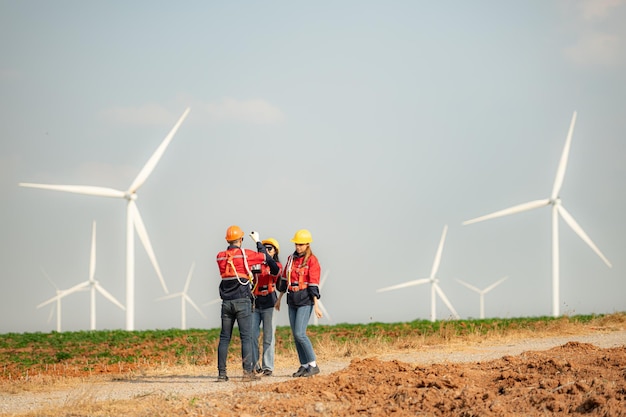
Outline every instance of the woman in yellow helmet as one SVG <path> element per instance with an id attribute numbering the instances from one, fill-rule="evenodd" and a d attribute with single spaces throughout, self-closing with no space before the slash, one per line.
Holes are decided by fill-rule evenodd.
<path id="1" fill-rule="evenodd" d="M 287 291 L 287 300 L 290 325 L 300 363 L 299 369 L 294 373 L 292 377 L 307 377 L 319 374 L 320 370 L 316 362 L 316 357 L 311 343 L 306 333 L 307 326 L 312 312 L 319 318 L 324 317 L 318 305 L 318 300 L 320 296 L 319 288 L 321 268 L 317 258 L 312 252 L 310 245 L 313 240 L 310 232 L 304 228 L 296 232 L 292 241 L 295 245 L 295 252 L 289 256 L 286 266 L 281 275 L 278 287 L 280 293 L 275 308 L 279 310 L 283 294 Z"/>
<path id="2" fill-rule="evenodd" d="M 271 376 L 274 368 L 275 334 L 275 327 L 273 323 L 273 313 L 275 304 L 277 300 L 276 283 L 282 267 L 278 256 L 280 248 L 278 241 L 273 238 L 269 238 L 262 241 L 268 254 L 272 257 L 279 269 L 273 271 L 271 267 L 265 262 L 260 264 L 250 266 L 254 277 L 253 293 L 254 297 L 252 319 L 252 351 L 254 366 L 256 372 L 265 376 Z M 260 362 L 259 340 L 261 325 L 263 329 L 263 350 Z"/>

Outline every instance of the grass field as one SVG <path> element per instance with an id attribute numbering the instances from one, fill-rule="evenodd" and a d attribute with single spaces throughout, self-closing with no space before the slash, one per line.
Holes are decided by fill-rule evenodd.
<path id="1" fill-rule="evenodd" d="M 38 333 L 12 333 L 0 335 L 0 361 L 3 365 L 0 374 L 0 381 L 24 381 L 36 376 L 67 377 L 100 374 L 123 374 L 146 368 L 155 367 L 196 365 L 215 367 L 220 329 L 193 329 L 185 330 L 172 329 L 166 330 L 131 331 L 115 330 Z M 602 315 L 576 315 L 572 316 L 499 319 L 440 321 L 433 322 L 422 320 L 400 323 L 345 324 L 309 326 L 308 332 L 319 358 L 351 358 L 387 351 L 410 349 L 417 346 L 459 343 L 481 339 L 533 337 L 579 333 L 600 328 L 612 328 L 623 329 L 626 324 L 626 312 Z M 276 334 L 276 356 L 296 356 L 289 327 L 278 327 Z M 240 346 L 236 330 L 231 345 L 230 360 L 236 361 Z"/>

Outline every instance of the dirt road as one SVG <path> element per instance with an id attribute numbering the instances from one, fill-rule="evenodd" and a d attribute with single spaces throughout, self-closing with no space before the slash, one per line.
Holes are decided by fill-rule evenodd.
<path id="1" fill-rule="evenodd" d="M 381 413 L 394 412 L 396 416 L 403 415 L 403 403 L 417 400 L 419 392 L 421 406 L 427 406 L 426 392 L 442 396 L 444 391 L 469 392 L 468 382 L 484 393 L 490 392 L 486 385 L 493 383 L 491 373 L 481 377 L 480 370 L 513 369 L 511 363 L 517 361 L 520 375 L 538 373 L 537 379 L 519 375 L 520 381 L 511 381 L 511 389 L 517 385 L 525 386 L 524 380 L 533 380 L 532 386 L 523 388 L 526 392 L 535 386 L 548 385 L 554 394 L 559 392 L 558 387 L 574 382 L 566 380 L 566 371 L 591 366 L 585 363 L 599 347 L 599 355 L 607 357 L 607 373 L 613 355 L 620 356 L 616 371 L 621 373 L 621 384 L 626 385 L 626 347 L 626 330 L 582 335 L 525 339 L 501 343 L 488 342 L 456 346 L 427 346 L 411 352 L 394 352 L 356 360 L 319 363 L 323 373 L 311 379 L 291 378 L 294 366 L 277 368 L 273 375 L 252 383 L 242 381 L 240 372 L 233 373 L 229 382 L 217 383 L 215 369 L 199 369 L 183 374 L 163 373 L 134 376 L 130 379 L 113 379 L 109 377 L 89 378 L 71 386 L 35 392 L 0 393 L 0 416 L 13 415 L 59 406 L 69 406 L 87 402 L 119 401 L 149 397 L 160 398 L 207 398 L 205 405 L 213 409 L 213 415 L 263 415 L 263 405 L 254 405 L 249 396 L 254 392 L 275 392 L 282 395 L 272 395 L 272 411 L 286 410 L 284 415 L 289 415 L 289 405 L 308 404 L 312 409 L 301 409 L 298 415 L 376 415 L 347 405 L 350 397 L 343 394 L 352 385 L 355 392 L 368 392 L 373 402 L 368 407 Z M 515 415 L 515 410 L 500 409 L 496 406 L 504 400 L 500 397 L 493 405 L 495 414 L 483 413 L 479 415 Z M 626 401 L 626 389 L 620 398 L 604 398 L 601 402 L 609 408 L 611 401 Z M 222 392 L 227 393 L 233 404 L 223 398 L 218 401 L 209 399 Z M 518 356 L 527 351 L 526 356 L 495 364 L 489 362 Z M 442 406 L 432 405 L 430 410 L 418 409 L 437 415 Z M 532 356 L 528 352 L 542 352 L 533 359 L 534 364 L 522 363 Z M 421 380 L 397 380 L 404 374 Z M 407 405 L 408 415 L 414 415 L 416 409 Z M 602 405 L 593 402 L 587 405 L 592 410 Z M 563 347 L 559 352 L 543 352 L 558 347 Z M 392 386 L 392 392 L 382 390 L 382 386 Z M 488 399 L 477 398 L 476 402 L 489 403 Z M 546 403 L 546 407 L 569 407 Z M 239 399 L 232 396 L 245 391 Z M 552 366 L 549 370 L 546 364 L 553 360 Z M 233 408 L 234 403 L 247 405 Z M 292 398 L 296 391 L 299 401 Z M 458 415 L 451 411 L 448 415 Z M 582 383 L 592 384 L 591 380 Z"/>

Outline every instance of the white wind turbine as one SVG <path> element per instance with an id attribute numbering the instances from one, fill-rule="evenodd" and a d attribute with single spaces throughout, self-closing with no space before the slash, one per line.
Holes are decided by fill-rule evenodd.
<path id="1" fill-rule="evenodd" d="M 61 333 L 61 314 L 62 310 L 61 301 L 66 291 L 61 291 L 58 287 L 45 271 L 41 268 L 40 268 L 42 272 L 46 278 L 51 284 L 55 289 L 57 298 L 56 299 L 56 331 Z M 49 323 L 55 311 L 55 307 L 52 307 L 49 315 L 48 321 Z M 42 305 L 41 304 L 36 307 L 41 309 Z"/>
<path id="2" fill-rule="evenodd" d="M 565 145 L 560 161 L 550 197 L 546 199 L 531 201 L 463 222 L 464 226 L 470 224 L 507 215 L 521 212 L 545 206 L 552 205 L 552 308 L 552 313 L 554 317 L 559 317 L 559 236 L 558 232 L 559 222 L 559 215 L 598 256 L 611 268 L 611 264 L 569 213 L 563 206 L 559 194 L 564 178 L 577 113 L 574 111 Z"/>
<path id="3" fill-rule="evenodd" d="M 184 330 L 186 329 L 186 303 L 188 302 L 203 318 L 207 318 L 205 315 L 190 297 L 187 293 L 190 283 L 194 268 L 195 268 L 195 263 L 193 263 L 188 274 L 183 291 L 178 293 L 172 294 L 158 298 L 156 300 L 161 300 L 170 299 L 176 297 L 181 297 L 181 329 Z"/>
<path id="4" fill-rule="evenodd" d="M 439 280 L 436 276 L 439 266 L 448 226 L 445 224 L 439 245 L 429 277 L 387 287 L 377 290 L 377 292 L 382 292 L 429 283 L 431 284 L 431 306 L 430 321 L 436 321 L 436 295 L 438 295 L 451 312 L 455 319 L 459 319 L 460 317 L 446 296 L 438 285 Z"/>
<path id="5" fill-rule="evenodd" d="M 457 279 L 458 282 L 470 289 L 478 293 L 480 297 L 480 319 L 485 319 L 484 302 L 484 295 L 493 289 L 507 279 L 509 277 L 505 277 L 501 279 L 482 290 L 472 285 L 461 280 Z"/>
<path id="6" fill-rule="evenodd" d="M 156 258 L 145 227 L 135 201 L 137 197 L 137 191 L 142 186 L 154 169 L 180 126 L 191 109 L 187 108 L 175 125 L 139 173 L 127 190 L 123 191 L 105 187 L 73 185 L 56 185 L 25 183 L 19 183 L 20 186 L 53 190 L 104 197 L 109 197 L 125 199 L 127 208 L 126 231 L 126 330 L 134 330 L 134 317 L 135 307 L 134 302 L 135 276 L 134 239 L 133 227 L 135 229 L 147 253 L 158 276 L 165 294 L 169 293 Z"/>
<path id="7" fill-rule="evenodd" d="M 319 298 L 317 302 L 319 307 L 322 311 L 324 315 L 324 317 L 330 320 L 330 316 L 327 311 L 322 302 Z M 321 292 L 321 290 L 327 278 L 330 271 L 328 269 L 324 274 L 320 282 L 319 288 Z M 314 325 L 318 325 L 319 321 L 319 320 L 315 314 L 313 314 L 314 324 Z"/>
<path id="8" fill-rule="evenodd" d="M 58 328 L 60 328 L 60 299 L 75 292 L 89 290 L 90 292 L 90 330 L 96 330 L 96 290 L 114 304 L 123 310 L 126 308 L 118 301 L 94 279 L 96 262 L 96 224 L 94 220 L 92 227 L 92 237 L 88 280 L 63 291 L 58 291 L 56 296 L 38 305 L 37 308 L 40 308 L 57 300 L 57 317 L 59 321 Z"/>

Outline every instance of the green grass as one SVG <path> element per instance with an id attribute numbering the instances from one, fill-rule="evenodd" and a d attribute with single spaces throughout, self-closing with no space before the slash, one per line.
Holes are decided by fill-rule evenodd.
<path id="1" fill-rule="evenodd" d="M 38 333 L 11 333 L 0 335 L 0 363 L 5 365 L 0 370 L 0 377 L 4 378 L 40 371 L 51 365 L 76 366 L 89 370 L 95 364 L 115 364 L 175 365 L 179 364 L 206 365 L 215 361 L 220 329 L 192 329 L 188 330 L 171 329 L 165 330 L 130 331 L 118 330 Z M 626 320 L 626 313 L 616 313 L 609 315 L 587 315 L 565 316 L 557 318 L 547 317 L 441 321 L 432 322 L 425 320 L 396 323 L 347 324 L 308 326 L 308 333 L 313 343 L 331 347 L 328 354 L 333 355 L 332 349 L 338 346 L 350 352 L 359 352 L 354 347 L 375 343 L 379 345 L 392 344 L 400 340 L 416 340 L 440 343 L 456 338 L 498 336 L 504 336 L 513 332 L 531 333 L 563 331 L 567 328 L 579 326 L 604 326 L 617 323 L 622 329 Z M 278 326 L 276 333 L 276 354 L 294 354 L 294 347 L 289 326 Z M 238 332 L 236 328 L 230 346 L 231 353 L 239 352 Z"/>

